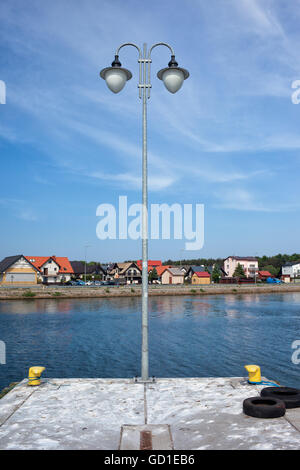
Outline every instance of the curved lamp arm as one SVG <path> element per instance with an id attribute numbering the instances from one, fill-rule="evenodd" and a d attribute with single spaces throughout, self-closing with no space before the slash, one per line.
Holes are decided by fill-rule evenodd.
<path id="1" fill-rule="evenodd" d="M 148 57 L 150 60 L 151 56 L 151 53 L 154 48 L 158 46 L 164 46 L 168 48 L 169 48 L 169 51 L 170 49 L 172 55 L 176 55 L 175 54 L 173 49 L 169 44 L 161 42 L 159 43 L 157 43 L 152 46 L 149 51 Z"/>
<path id="2" fill-rule="evenodd" d="M 120 49 L 127 46 L 131 46 L 136 48 L 138 50 L 139 54 L 139 58 L 141 58 L 142 54 L 140 47 L 133 43 L 125 43 L 121 45 L 117 48 L 116 53 L 116 55 L 120 55 L 119 54 Z"/>
<path id="3" fill-rule="evenodd" d="M 141 83 L 142 75 L 142 61 L 141 63 L 142 57 L 142 53 L 140 47 L 138 46 L 134 43 L 124 43 L 117 48 L 116 53 L 116 55 L 118 58 L 120 49 L 124 47 L 129 46 L 135 47 L 138 51 L 139 55 L 139 83 Z M 142 94 L 141 88 L 140 86 L 139 89 L 139 98 L 141 98 L 141 92 Z"/>
<path id="4" fill-rule="evenodd" d="M 148 56 L 148 82 L 150 85 L 151 77 L 151 62 L 152 62 L 151 58 L 151 54 L 153 49 L 159 46 L 163 46 L 167 47 L 170 51 L 172 56 L 176 56 L 175 55 L 173 48 L 168 44 L 163 42 L 160 42 L 153 45 L 152 46 L 149 51 Z M 148 100 L 150 97 L 150 86 L 148 89 Z"/>

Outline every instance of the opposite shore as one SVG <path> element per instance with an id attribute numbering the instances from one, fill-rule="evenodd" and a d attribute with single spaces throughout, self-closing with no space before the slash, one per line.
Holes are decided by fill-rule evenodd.
<path id="1" fill-rule="evenodd" d="M 59 298 L 99 298 L 122 297 L 136 297 L 141 296 L 142 290 L 140 285 L 138 286 L 130 285 L 132 286 L 114 287 L 84 287 L 38 286 L 13 288 L 3 287 L 0 288 L 0 300 L 48 299 Z M 229 295 L 250 294 L 281 293 L 287 293 L 300 292 L 300 284 L 293 284 L 269 285 L 264 284 L 250 285 L 238 285 L 234 284 L 228 285 L 213 284 L 215 285 L 194 286 L 190 285 L 186 286 L 167 286 L 149 285 L 149 296 L 159 296 L 194 295 L 198 296 L 231 294 Z"/>

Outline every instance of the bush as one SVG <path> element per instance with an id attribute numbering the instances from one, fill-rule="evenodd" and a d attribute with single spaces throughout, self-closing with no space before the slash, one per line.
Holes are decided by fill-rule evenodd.
<path id="1" fill-rule="evenodd" d="M 191 289 L 190 291 L 193 295 L 194 294 L 197 292 L 195 289 Z"/>
<path id="2" fill-rule="evenodd" d="M 28 298 L 32 298 L 36 296 L 36 293 L 33 292 L 29 290 L 23 293 L 23 297 Z"/>

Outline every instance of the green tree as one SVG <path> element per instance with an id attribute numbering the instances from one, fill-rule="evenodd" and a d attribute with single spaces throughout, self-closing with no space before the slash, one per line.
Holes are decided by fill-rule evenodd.
<path id="1" fill-rule="evenodd" d="M 221 277 L 221 273 L 219 267 L 220 266 L 215 265 L 212 272 L 212 279 L 214 283 L 219 283 L 220 277 Z"/>
<path id="2" fill-rule="evenodd" d="M 233 274 L 233 277 L 244 278 L 246 277 L 244 270 L 240 263 L 239 262 Z"/>
<path id="3" fill-rule="evenodd" d="M 156 268 L 154 267 L 151 272 L 150 272 L 148 277 L 151 284 L 153 283 L 153 281 L 158 279 L 158 274 Z"/>

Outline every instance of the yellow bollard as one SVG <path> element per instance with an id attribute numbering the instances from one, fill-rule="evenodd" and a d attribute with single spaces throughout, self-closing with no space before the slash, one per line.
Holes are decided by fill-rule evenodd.
<path id="1" fill-rule="evenodd" d="M 31 386 L 36 386 L 40 385 L 41 382 L 40 377 L 42 373 L 45 369 L 45 367 L 38 366 L 34 366 L 29 369 L 28 381 L 28 385 Z"/>
<path id="2" fill-rule="evenodd" d="M 257 383 L 261 382 L 261 371 L 259 366 L 255 365 L 246 365 L 245 368 L 248 371 L 249 375 L 249 380 L 248 378 L 249 383 Z"/>

